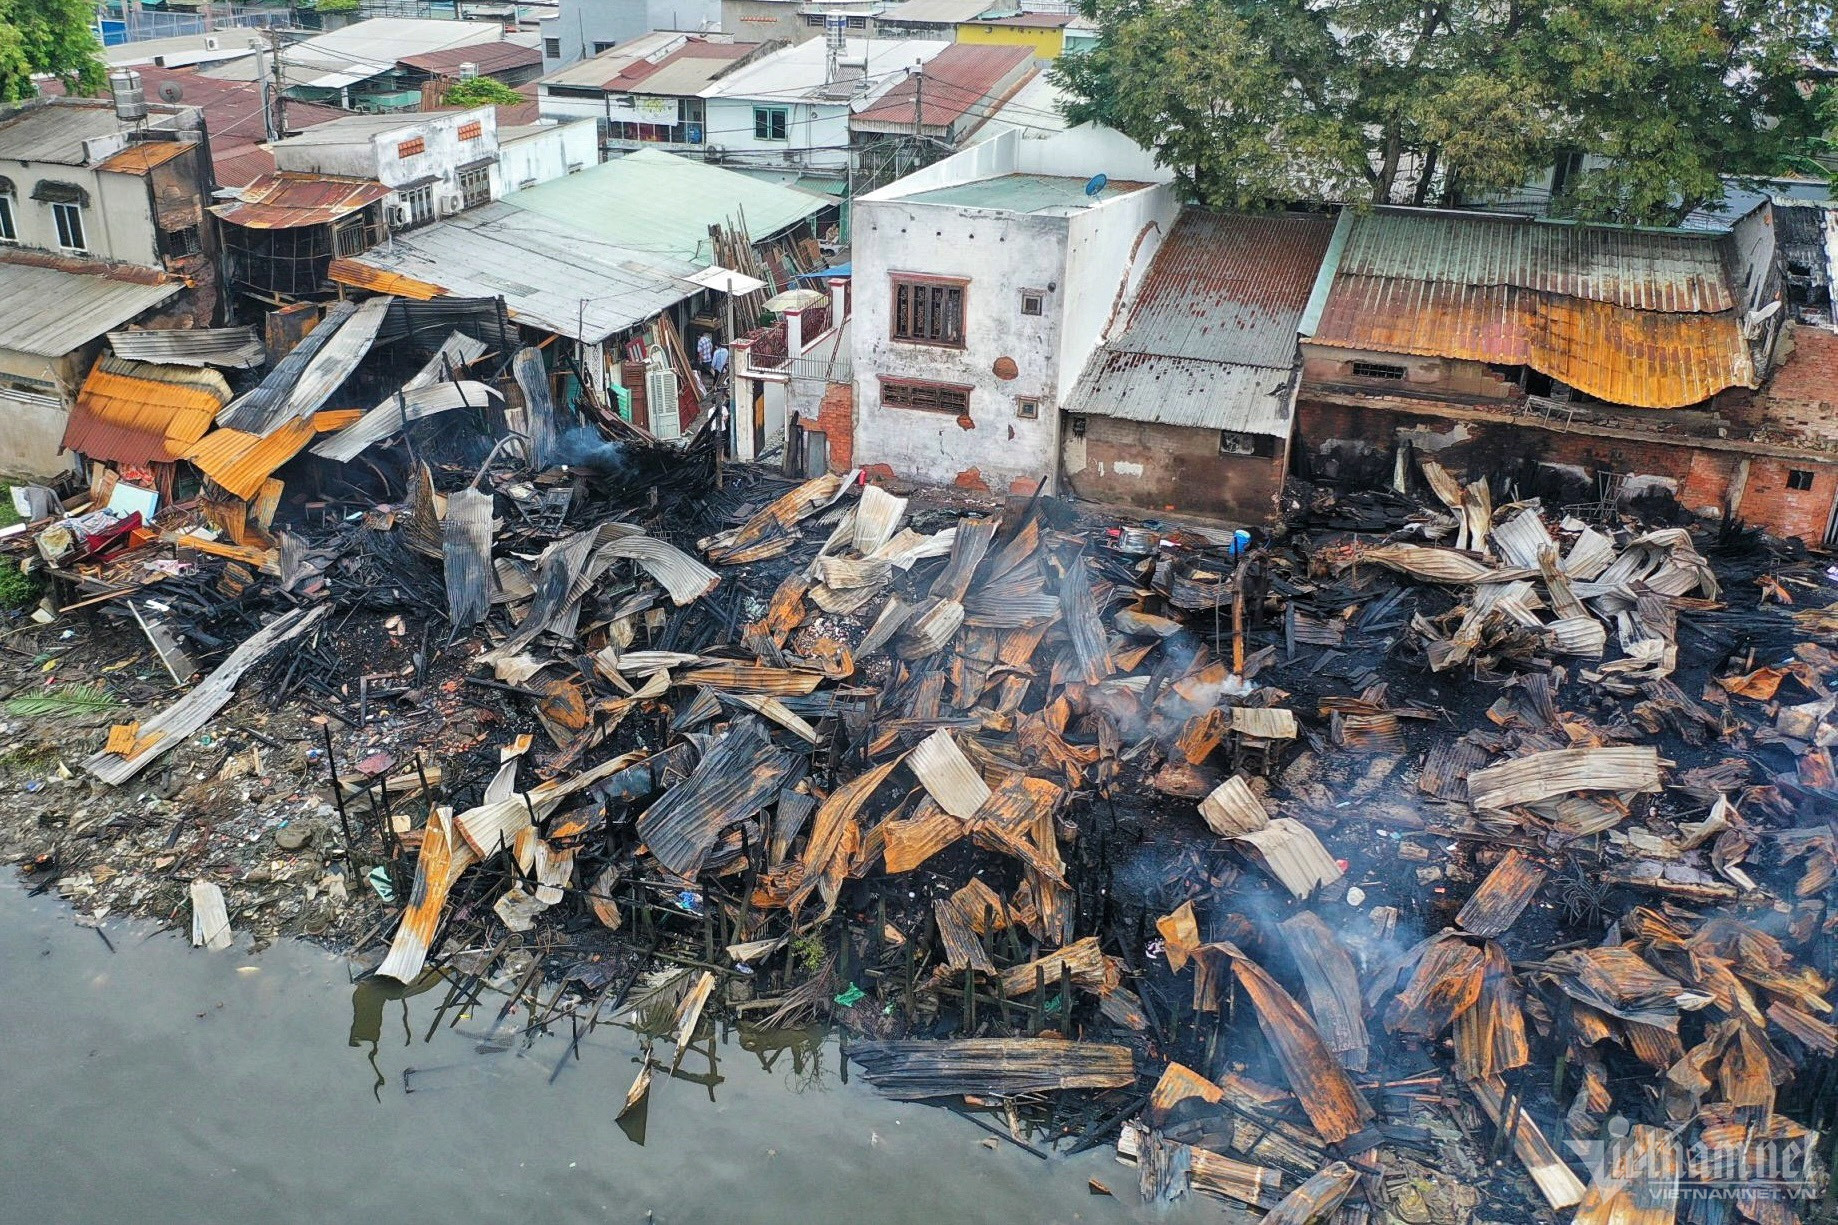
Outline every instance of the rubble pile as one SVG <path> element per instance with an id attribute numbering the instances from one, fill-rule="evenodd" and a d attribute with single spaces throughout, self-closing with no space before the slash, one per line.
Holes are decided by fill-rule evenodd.
<path id="1" fill-rule="evenodd" d="M 102 566 L 161 566 L 126 602 L 164 668 L 213 659 L 203 680 L 175 702 L 110 669 L 122 639 L 95 625 L 89 654 L 56 653 L 62 622 L 35 631 L 56 682 L 15 687 L 15 704 L 99 682 L 100 705 L 38 712 L 13 752 L 41 774 L 7 822 L 26 867 L 87 909 L 190 910 L 199 942 L 216 946 L 283 896 L 408 990 L 445 989 L 436 1024 L 492 992 L 578 1040 L 597 1025 L 664 1008 L 625 1108 L 717 1017 L 760 1029 L 820 1019 L 840 1027 L 865 1078 L 891 1096 L 951 1103 L 1032 1152 L 1116 1143 L 1150 1200 L 1214 1194 L 1283 1222 L 1521 1218 L 1791 1222 L 1831 1162 L 1833 798 L 1832 587 L 1815 563 L 1753 537 L 1555 517 L 1424 465 L 1437 510 L 1398 496 L 1324 497 L 1276 541 L 1112 526 L 1048 498 L 957 508 L 835 474 L 797 483 L 717 462 L 706 432 L 675 448 L 611 424 L 570 443 L 522 356 L 510 363 L 529 415 L 514 444 L 444 451 L 408 412 L 367 425 L 343 463 L 384 454 L 394 496 L 277 528 L 271 547 L 220 545 L 179 524 Z M 1721 1208 L 1689 1193 L 1719 1177 L 1732 1189 Z"/>

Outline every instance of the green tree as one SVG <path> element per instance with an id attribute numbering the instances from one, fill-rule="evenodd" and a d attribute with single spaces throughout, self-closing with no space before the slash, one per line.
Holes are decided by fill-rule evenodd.
<path id="1" fill-rule="evenodd" d="M 480 76 L 458 82 L 448 90 L 444 98 L 445 104 L 454 106 L 515 105 L 526 100 L 515 89 L 492 77 Z"/>
<path id="2" fill-rule="evenodd" d="M 88 0 L 0 0 L 0 102 L 17 102 L 35 96 L 33 74 L 49 74 L 57 78 L 69 93 L 85 95 L 99 93 L 106 85 L 106 70 L 100 55 L 101 47 L 92 28 L 96 7 Z"/>
<path id="3" fill-rule="evenodd" d="M 1228 208 L 1311 200 L 1423 203 L 1481 199 L 1527 182 L 1565 150 L 1593 154 L 1556 206 L 1579 215 L 1645 222 L 1670 221 L 1719 191 L 1719 175 L 1764 176 L 1803 162 L 1827 109 L 1827 86 L 1807 86 L 1807 65 L 1830 63 L 1830 0 L 1081 0 L 1102 29 L 1096 48 L 1061 58 L 1057 77 L 1072 95 L 1068 117 L 1115 126 L 1152 149 L 1198 200 Z"/>

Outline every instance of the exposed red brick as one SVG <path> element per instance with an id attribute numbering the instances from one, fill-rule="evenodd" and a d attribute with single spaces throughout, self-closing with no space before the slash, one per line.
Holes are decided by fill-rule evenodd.
<path id="1" fill-rule="evenodd" d="M 991 488 L 983 478 L 979 469 L 973 467 L 957 473 L 953 483 L 956 487 L 976 492 L 989 493 Z"/>
<path id="2" fill-rule="evenodd" d="M 832 383 L 827 387 L 819 405 L 814 424 L 806 420 L 805 427 L 824 434 L 827 440 L 830 471 L 839 473 L 848 471 L 852 467 L 854 414 L 853 387 L 848 384 Z"/>
<path id="3" fill-rule="evenodd" d="M 862 471 L 864 480 L 870 483 L 883 484 L 894 482 L 897 478 L 895 473 L 891 466 L 884 463 L 863 465 Z"/>
<path id="4" fill-rule="evenodd" d="M 1039 479 L 1016 478 L 1010 482 L 1009 491 L 1011 495 L 1030 497 L 1038 492 L 1042 483 Z"/>

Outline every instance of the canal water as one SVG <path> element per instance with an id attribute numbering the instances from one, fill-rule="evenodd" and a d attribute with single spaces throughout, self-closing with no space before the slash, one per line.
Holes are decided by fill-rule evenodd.
<path id="1" fill-rule="evenodd" d="M 0 893 L 0 1223 L 242 1223 L 609 1222 L 668 1225 L 1050 1223 L 1149 1221 L 1170 1225 L 1235 1217 L 1213 1200 L 1146 1209 L 1135 1194 L 1135 1174 L 1104 1150 L 1041 1161 L 943 1109 L 886 1101 L 855 1077 L 843 1084 L 834 1040 L 714 1036 L 686 1055 L 677 1077 L 657 1072 L 642 1119 L 614 1120 L 638 1063 L 639 1040 L 631 1031 L 602 1024 L 571 1059 L 566 1036 L 506 1040 L 512 1021 L 492 1037 L 495 1002 L 425 1040 L 444 989 L 401 1000 L 353 987 L 345 960 L 301 943 L 207 953 L 148 925 L 109 923 L 106 936 L 75 924 L 67 907 L 1 879 Z M 1115 1189 L 1115 1199 L 1088 1193 L 1090 1176 Z"/>

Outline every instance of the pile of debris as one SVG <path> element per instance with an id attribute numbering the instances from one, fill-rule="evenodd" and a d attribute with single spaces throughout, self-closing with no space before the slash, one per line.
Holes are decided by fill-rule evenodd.
<path id="1" fill-rule="evenodd" d="M 1833 716 L 1832 588 L 1814 564 L 1753 539 L 1552 518 L 1424 466 L 1445 514 L 1391 498 L 1317 507 L 1326 523 L 1384 519 L 1383 538 L 1298 530 L 1266 544 L 1104 526 L 1053 500 L 1019 499 L 966 514 L 837 474 L 795 484 L 718 462 L 707 432 L 676 448 L 606 422 L 583 443 L 526 349 L 494 392 L 521 414 L 512 444 L 461 446 L 396 400 L 319 444 L 339 464 L 369 458 L 393 496 L 282 529 L 259 560 L 199 551 L 159 585 L 159 626 L 217 664 L 201 684 L 154 715 L 113 725 L 81 770 L 115 787 L 198 741 L 253 676 L 271 753 L 323 774 L 328 810 L 308 876 L 378 922 L 355 943 L 383 977 L 447 991 L 434 1023 L 496 989 L 531 1007 L 530 1033 L 564 1022 L 575 1038 L 639 1008 L 668 1008 L 678 1061 L 707 1015 L 768 1027 L 825 1018 L 849 1034 L 849 1055 L 883 1092 L 996 1114 L 995 1133 L 1036 1153 L 1116 1141 L 1152 1200 L 1206 1191 L 1278 1220 L 1469 1220 L 1481 1200 L 1577 1211 L 1579 1221 L 1714 1219 L 1691 1194 L 1713 1175 L 1683 1159 L 1710 1152 L 1747 1220 L 1794 1221 L 1793 1193 L 1822 1193 L 1832 1060 Z M 201 943 L 221 943 L 243 880 L 201 878 L 228 850 L 180 816 L 157 869 L 186 892 Z M 38 862 L 47 880 L 93 888 L 108 826 L 66 830 Z M 1793 1186 L 1764 1172 L 1791 1150 L 1806 1158 Z M 647 1057 L 625 1103 L 639 1103 L 659 1063 Z M 158 832 L 132 822 L 111 832 L 146 846 Z"/>

